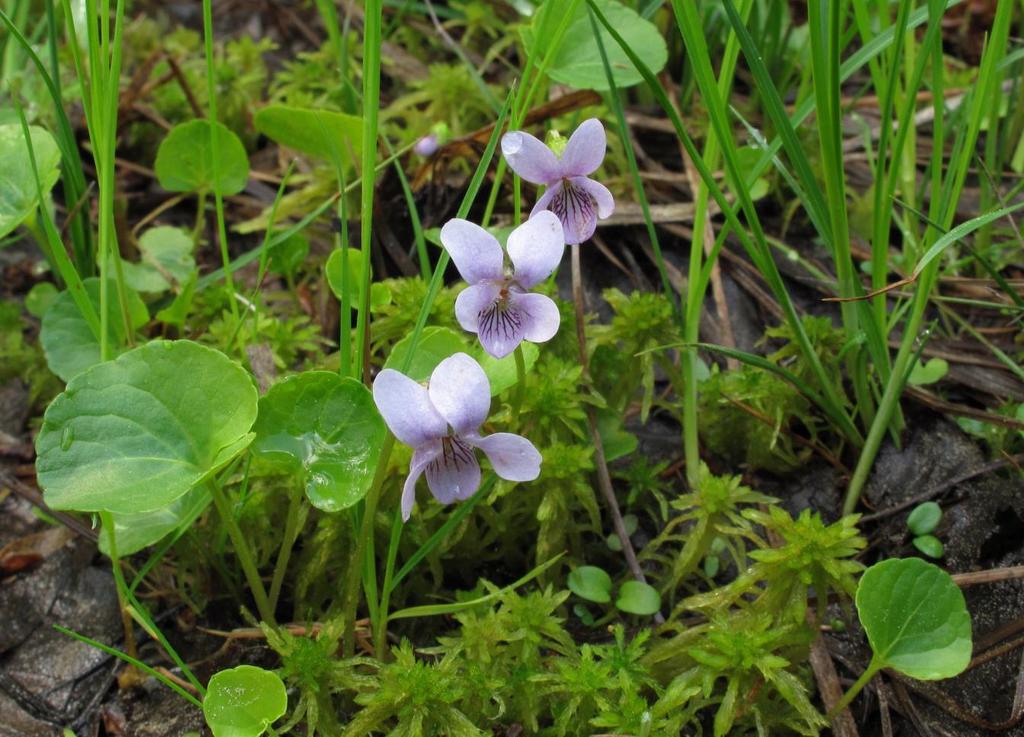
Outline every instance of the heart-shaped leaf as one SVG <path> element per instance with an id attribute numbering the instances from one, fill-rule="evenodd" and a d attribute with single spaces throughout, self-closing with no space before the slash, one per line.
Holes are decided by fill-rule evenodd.
<path id="1" fill-rule="evenodd" d="M 253 120 L 256 129 L 278 143 L 293 149 L 327 161 L 351 162 L 353 156 L 357 161 L 362 151 L 362 118 L 330 111 L 309 109 L 283 105 L 270 105 L 257 112 Z"/>
<path id="2" fill-rule="evenodd" d="M 11 232 L 35 211 L 39 203 L 39 189 L 21 124 L 0 125 L 0 169 L 2 180 L 0 187 L 0 238 Z M 33 154 L 43 194 L 48 194 L 59 178 L 60 151 L 54 139 L 46 130 L 35 126 L 29 126 Z"/>
<path id="3" fill-rule="evenodd" d="M 196 268 L 193 252 L 194 245 L 191 235 L 185 229 L 168 226 L 158 226 L 145 231 L 139 239 L 140 261 L 136 263 L 125 261 L 122 265 L 126 283 L 139 292 L 159 293 L 170 289 L 173 284 L 184 284 L 190 279 Z"/>
<path id="4" fill-rule="evenodd" d="M 640 581 L 631 580 L 624 583 L 620 588 L 615 604 L 618 609 L 627 613 L 644 616 L 652 615 L 659 611 L 661 604 L 659 592 L 651 586 Z"/>
<path id="5" fill-rule="evenodd" d="M 99 341 L 80 312 L 70 292 L 64 290 L 56 298 L 43 317 L 40 338 L 49 368 L 65 382 L 69 381 L 76 375 L 100 362 L 101 350 Z M 125 326 L 115 283 L 109 281 L 107 307 L 109 340 L 113 355 L 118 355 L 123 351 L 126 340 Z M 132 332 L 136 331 L 148 322 L 149 316 L 146 306 L 134 291 L 125 287 Z M 91 276 L 83 281 L 88 297 L 98 314 L 100 310 L 100 279 Z"/>
<path id="6" fill-rule="evenodd" d="M 214 134 L 217 138 L 217 158 L 215 162 L 212 149 L 210 122 L 204 119 L 196 119 L 176 126 L 168 133 L 159 146 L 154 167 L 160 185 L 170 192 L 196 192 L 203 191 L 218 192 L 223 196 L 233 195 L 242 191 L 247 183 L 249 172 L 249 163 L 244 146 L 236 134 L 219 122 L 213 124 Z"/>
<path id="7" fill-rule="evenodd" d="M 933 384 L 945 377 L 949 369 L 948 363 L 945 359 L 939 358 L 933 358 L 924 363 L 919 361 L 915 362 L 907 380 L 909 384 L 917 386 Z"/>
<path id="8" fill-rule="evenodd" d="M 337 299 L 341 301 L 343 293 L 348 292 L 350 305 L 355 309 L 359 309 L 362 303 L 360 279 L 362 264 L 362 250 L 350 248 L 346 250 L 337 249 L 332 252 L 325 265 L 325 276 L 332 291 Z M 388 304 L 391 300 L 391 294 L 387 286 L 379 282 L 371 283 L 370 297 L 370 308 Z M 347 252 L 347 270 L 343 270 L 345 258 Z"/>
<path id="9" fill-rule="evenodd" d="M 611 601 L 612 580 L 608 573 L 602 569 L 594 566 L 581 566 L 571 571 L 567 578 L 568 588 L 574 593 L 584 599 L 598 603 L 607 603 Z"/>
<path id="10" fill-rule="evenodd" d="M 134 514 L 160 509 L 180 498 L 239 454 L 253 440 L 250 431 L 257 414 L 257 390 L 249 374 L 236 362 L 217 351 L 189 341 L 160 341 L 133 349 L 113 361 L 101 363 L 76 376 L 47 409 L 36 444 L 38 480 L 48 504 L 56 509 Z"/>
<path id="11" fill-rule="evenodd" d="M 167 506 L 153 511 L 131 514 L 118 513 L 112 515 L 115 532 L 115 540 L 119 556 L 129 555 L 156 543 L 168 534 L 180 527 L 190 525 L 202 512 L 211 501 L 210 490 L 200 486 L 193 489 Z M 99 537 L 99 550 L 109 556 L 109 537 L 102 531 Z"/>
<path id="12" fill-rule="evenodd" d="M 856 594 L 856 603 L 858 614 L 873 651 L 871 669 L 891 668 L 918 680 L 935 680 L 953 677 L 966 669 L 971 657 L 972 643 L 971 623 L 962 592 L 944 570 L 918 558 L 885 560 L 872 566 L 861 577 Z"/>
<path id="13" fill-rule="evenodd" d="M 595 39 L 587 2 L 581 2 L 576 7 L 576 11 L 564 36 L 550 63 L 548 74 L 554 80 L 579 89 L 609 90 L 609 86 L 599 47 Z M 664 38 L 655 25 L 616 0 L 595 0 L 597 6 L 606 19 L 614 26 L 653 73 L 659 72 L 667 64 L 668 54 Z M 522 32 L 527 53 L 540 58 L 548 51 L 569 4 L 548 2 L 536 13 L 530 26 Z M 598 23 L 602 41 L 616 86 L 620 88 L 637 84 L 644 79 L 605 28 Z"/>
<path id="14" fill-rule="evenodd" d="M 375 406 L 370 391 L 360 382 L 326 371 L 309 371 L 276 383 L 259 402 L 259 413 L 255 428 L 254 452 L 268 460 L 302 475 L 307 496 L 312 504 L 323 511 L 332 512 L 348 508 L 363 498 L 368 492 L 386 433 L 386 428 Z"/>
<path id="15" fill-rule="evenodd" d="M 215 737 L 258 737 L 287 711 L 287 693 L 284 684 L 275 673 L 250 665 L 243 665 L 216 673 L 209 681 L 207 693 L 203 701 L 203 711 L 206 722 Z"/>

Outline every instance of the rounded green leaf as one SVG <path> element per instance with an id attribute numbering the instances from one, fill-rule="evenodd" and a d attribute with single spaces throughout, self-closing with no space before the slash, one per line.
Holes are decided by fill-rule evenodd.
<path id="1" fill-rule="evenodd" d="M 112 515 L 115 532 L 115 540 L 119 556 L 129 555 L 156 543 L 168 534 L 180 527 L 190 525 L 202 512 L 212 499 L 208 489 L 201 486 L 193 489 L 167 506 L 147 512 L 129 514 L 117 513 Z M 109 537 L 102 530 L 99 536 L 99 549 L 104 554 L 109 555 Z"/>
<path id="2" fill-rule="evenodd" d="M 284 684 L 275 673 L 251 665 L 242 665 L 231 669 L 220 671 L 210 679 L 206 696 L 203 701 L 203 711 L 206 722 L 215 737 L 258 737 L 287 711 L 287 694 Z"/>
<path id="3" fill-rule="evenodd" d="M 197 269 L 193 255 L 194 244 L 191 234 L 184 229 L 170 226 L 159 226 L 146 230 L 139 239 L 140 262 L 123 262 L 122 265 L 126 283 L 134 289 L 141 292 L 159 293 L 170 289 L 173 284 L 185 284 Z"/>
<path id="4" fill-rule="evenodd" d="M 32 287 L 26 296 L 24 301 L 26 310 L 35 317 L 42 318 L 56 300 L 59 292 L 54 284 L 50 282 L 40 282 Z"/>
<path id="5" fill-rule="evenodd" d="M 613 584 L 611 577 L 604 570 L 594 566 L 581 566 L 570 572 L 567 578 L 567 583 L 569 590 L 584 599 L 598 603 L 609 603 L 611 599 L 611 591 Z"/>
<path id="6" fill-rule="evenodd" d="M 877 667 L 889 667 L 918 680 L 934 680 L 953 677 L 963 671 L 970 661 L 972 646 L 971 622 L 962 593 L 947 573 L 936 566 L 918 558 L 885 560 L 872 566 L 861 577 L 856 594 L 856 604 L 859 617 L 874 653 L 873 662 Z"/>
<path id="7" fill-rule="evenodd" d="M 115 360 L 101 363 L 76 376 L 47 409 L 36 443 L 38 479 L 47 503 L 55 509 L 132 514 L 153 511 L 169 505 L 230 461 L 252 441 L 250 430 L 257 415 L 257 390 L 249 374 L 239 364 L 219 352 L 193 342 L 159 340 L 131 350 Z"/>
<path id="8" fill-rule="evenodd" d="M 241 140 L 229 129 L 219 122 L 214 123 L 213 134 L 217 140 L 216 179 L 214 175 L 214 160 L 211 143 L 210 121 L 198 119 L 175 126 L 160 143 L 154 167 L 160 185 L 168 191 L 177 192 L 209 191 L 218 192 L 224 196 L 237 194 L 245 188 L 249 174 L 249 161 Z"/>
<path id="9" fill-rule="evenodd" d="M 408 370 L 402 370 L 412 345 L 412 333 L 396 343 L 383 367 L 401 371 L 417 382 L 427 381 L 434 369 L 441 361 L 455 353 L 466 350 L 466 344 L 463 336 L 448 328 L 438 327 L 427 327 L 422 332 Z"/>
<path id="10" fill-rule="evenodd" d="M 477 340 L 472 354 L 483 369 L 490 382 L 491 394 L 495 396 L 517 384 L 518 378 L 514 352 L 500 359 L 495 358 L 486 352 Z M 523 353 L 525 373 L 529 373 L 539 357 L 539 350 L 536 344 L 524 341 L 520 344 Z"/>
<path id="11" fill-rule="evenodd" d="M 581 89 L 608 90 L 609 86 L 599 47 L 595 39 L 586 1 L 576 5 L 576 10 L 560 45 L 553 55 L 548 71 L 549 76 L 556 81 Z M 658 73 L 667 63 L 668 55 L 665 40 L 655 25 L 616 0 L 595 0 L 598 9 L 654 74 Z M 549 3 L 533 17 L 532 25 L 523 32 L 527 53 L 541 58 L 547 51 L 570 3 Z M 620 88 L 638 84 L 643 78 L 615 40 L 599 22 L 602 42 L 616 86 Z M 544 36 L 539 35 L 543 28 Z"/>
<path id="12" fill-rule="evenodd" d="M 323 511 L 334 512 L 347 508 L 364 498 L 369 489 L 387 430 L 375 406 L 370 391 L 358 381 L 325 371 L 310 371 L 286 379 L 276 384 L 259 401 L 259 413 L 255 428 L 254 452 L 281 467 L 302 474 L 307 496 L 312 504 Z"/>
<path id="13" fill-rule="evenodd" d="M 916 506 L 909 515 L 907 521 L 907 528 L 916 536 L 926 535 L 932 533 L 938 526 L 942 517 L 942 509 L 937 503 L 930 501 Z"/>
<path id="14" fill-rule="evenodd" d="M 360 280 L 362 265 L 362 252 L 358 249 L 337 249 L 332 252 L 325 265 L 325 275 L 329 285 L 336 298 L 341 300 L 343 293 L 348 292 L 350 305 L 355 309 L 359 309 L 362 303 L 361 295 Z M 391 292 L 384 284 L 377 282 L 371 284 L 370 297 L 370 304 L 371 308 L 386 304 L 391 301 Z M 343 273 L 344 256 L 347 252 L 347 271 Z"/>
<path id="15" fill-rule="evenodd" d="M 36 172 L 44 195 L 50 191 L 59 178 L 60 151 L 50 133 L 36 126 L 29 126 L 32 148 L 31 155 L 22 128 L 20 124 L 0 125 L 0 180 L 0 237 L 7 235 L 33 213 L 39 204 L 39 189 L 37 185 Z M 32 165 L 32 156 L 35 161 L 35 171 Z"/>
<path id="16" fill-rule="evenodd" d="M 362 118 L 326 110 L 312 109 L 277 104 L 268 106 L 255 113 L 254 124 L 257 130 L 282 145 L 327 161 L 351 162 L 354 156 L 357 161 L 362 149 Z"/>
<path id="17" fill-rule="evenodd" d="M 101 350 L 99 341 L 82 315 L 70 292 L 64 290 L 56 298 L 43 317 L 40 338 L 49 368 L 67 383 L 76 375 L 100 362 Z M 125 326 L 116 286 L 113 281 L 109 281 L 107 306 L 109 341 L 113 356 L 123 352 L 126 341 Z M 148 322 L 149 316 L 146 306 L 134 290 L 125 287 L 132 332 L 136 331 Z M 83 281 L 89 299 L 98 314 L 100 310 L 100 281 L 98 277 L 90 277 Z"/>
<path id="18" fill-rule="evenodd" d="M 913 544 L 921 553 L 931 558 L 936 559 L 942 558 L 944 554 L 944 547 L 941 541 L 933 535 L 928 534 L 913 538 Z"/>
<path id="19" fill-rule="evenodd" d="M 620 587 L 618 597 L 615 604 L 618 609 L 627 613 L 644 616 L 653 615 L 659 611 L 661 604 L 659 592 L 648 584 L 634 580 L 626 582 Z"/>
<path id="20" fill-rule="evenodd" d="M 909 375 L 907 381 L 909 384 L 917 386 L 933 384 L 945 377 L 948 372 L 949 368 L 948 362 L 944 359 L 940 358 L 933 358 L 924 363 L 916 360 Z"/>

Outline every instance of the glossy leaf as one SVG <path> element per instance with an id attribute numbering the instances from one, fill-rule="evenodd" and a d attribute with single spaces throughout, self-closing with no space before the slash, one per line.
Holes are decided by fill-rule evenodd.
<path id="1" fill-rule="evenodd" d="M 659 611 L 661 605 L 660 596 L 657 590 L 648 584 L 633 579 L 624 583 L 620 588 L 615 604 L 618 609 L 627 613 L 644 616 L 652 615 Z"/>
<path id="2" fill-rule="evenodd" d="M 918 558 L 885 560 L 872 566 L 861 576 L 856 595 L 858 614 L 873 651 L 872 667 L 891 668 L 918 680 L 935 680 L 953 677 L 963 671 L 970 661 L 972 646 L 971 623 L 962 592 L 944 570 Z"/>
<path id="3" fill-rule="evenodd" d="M 255 427 L 254 452 L 275 464 L 302 476 L 307 496 L 312 504 L 323 511 L 333 512 L 348 508 L 362 499 L 369 489 L 387 429 L 374 404 L 370 391 L 358 381 L 325 371 L 309 371 L 276 383 L 259 402 L 259 414 Z"/>
<path id="4" fill-rule="evenodd" d="M 159 510 L 185 495 L 240 453 L 253 440 L 250 431 L 257 414 L 257 390 L 249 374 L 236 362 L 217 351 L 189 341 L 160 341 L 136 348 L 111 361 L 100 363 L 76 376 L 47 409 L 36 443 L 36 471 L 47 503 L 55 509 L 132 514 Z"/>
<path id="5" fill-rule="evenodd" d="M 246 185 L 249 174 L 249 162 L 243 144 L 236 134 L 219 122 L 214 123 L 214 133 L 217 137 L 218 151 L 216 175 L 214 179 L 214 161 L 211 143 L 210 122 L 203 119 L 196 119 L 174 127 L 160 143 L 154 167 L 160 186 L 171 192 L 196 192 L 203 191 L 218 192 L 224 196 L 233 195 L 242 191 Z"/>
<path id="6" fill-rule="evenodd" d="M 600 603 L 609 603 L 611 599 L 611 592 L 613 584 L 611 577 L 603 569 L 593 566 L 580 566 L 568 574 L 567 581 L 568 588 L 578 596 L 589 601 Z"/>
<path id="7" fill-rule="evenodd" d="M 37 126 L 29 126 L 32 145 L 32 154 L 35 160 L 35 172 L 22 127 L 20 124 L 0 125 L 0 200 L 0 238 L 11 232 L 32 214 L 39 205 L 39 191 L 35 173 L 37 171 L 44 196 L 51 190 L 59 178 L 60 152 L 55 141 L 49 132 Z"/>
<path id="8" fill-rule="evenodd" d="M 203 711 L 206 722 L 215 737 L 258 737 L 287 711 L 287 693 L 283 682 L 275 673 L 250 665 L 243 665 L 218 672 L 210 679 L 206 696 L 203 701 Z"/>
<path id="9" fill-rule="evenodd" d="M 362 118 L 326 110 L 312 109 L 277 104 L 265 107 L 255 114 L 254 123 L 256 129 L 278 143 L 287 147 L 327 161 L 337 160 L 344 162 L 358 160 L 362 150 Z"/>
<path id="10" fill-rule="evenodd" d="M 926 535 L 932 533 L 938 526 L 942 517 L 942 508 L 935 502 L 929 501 L 918 505 L 912 510 L 907 519 L 907 528 L 916 536 Z"/>
<path id="11" fill-rule="evenodd" d="M 40 338 L 49 368 L 65 382 L 69 381 L 76 375 L 100 362 L 101 354 L 100 343 L 79 310 L 70 292 L 62 291 L 56 298 L 43 317 Z M 122 352 L 126 343 L 125 326 L 115 284 L 111 281 L 108 285 L 108 300 L 107 305 L 109 340 L 114 357 Z M 128 307 L 132 332 L 136 331 L 148 322 L 149 316 L 146 306 L 134 291 L 126 287 Z M 89 299 L 98 314 L 100 310 L 100 282 L 98 277 L 90 277 L 83 281 Z"/>
<path id="12" fill-rule="evenodd" d="M 556 81 L 581 89 L 608 90 L 609 86 L 599 47 L 595 39 L 586 3 L 582 2 L 577 5 L 575 13 L 558 49 L 554 52 L 547 74 Z M 599 10 L 624 38 L 631 48 L 653 73 L 659 72 L 667 63 L 668 55 L 664 37 L 652 23 L 616 0 L 595 0 Z M 552 42 L 568 3 L 546 3 L 523 34 L 527 52 L 541 57 Z M 625 53 L 605 29 L 601 28 L 601 37 L 616 86 L 622 88 L 637 84 L 644 79 Z"/>

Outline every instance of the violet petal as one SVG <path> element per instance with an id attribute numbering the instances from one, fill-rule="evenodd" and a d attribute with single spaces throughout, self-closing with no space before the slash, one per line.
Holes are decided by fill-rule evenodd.
<path id="1" fill-rule="evenodd" d="M 564 232 L 560 222 L 555 214 L 543 209 L 509 234 L 507 250 L 515 269 L 514 279 L 522 288 L 528 289 L 548 278 L 558 265 L 564 252 Z"/>
<path id="2" fill-rule="evenodd" d="M 440 233 L 440 239 L 464 280 L 470 284 L 474 284 L 487 280 L 499 280 L 503 278 L 503 254 L 500 244 L 492 235 L 478 225 L 462 219 L 451 219 L 443 226 Z"/>
<path id="3" fill-rule="evenodd" d="M 489 381 L 483 370 L 475 360 L 465 353 L 457 353 L 440 362 L 431 375 L 428 386 L 429 398 L 436 410 L 458 434 L 475 432 L 486 419 L 490 411 L 491 397 Z"/>
<path id="4" fill-rule="evenodd" d="M 524 335 L 523 315 L 515 307 L 511 299 L 496 302 L 490 307 L 479 315 L 477 332 L 481 344 L 488 353 L 495 358 L 502 358 L 513 352 L 522 340 Z"/>
<path id="5" fill-rule="evenodd" d="M 541 455 L 530 441 L 520 435 L 509 433 L 496 433 L 485 437 L 467 438 L 474 445 L 484 451 L 498 476 L 509 481 L 530 481 L 537 478 L 540 471 Z"/>
<path id="6" fill-rule="evenodd" d="M 383 369 L 373 382 L 373 394 L 374 400 L 385 422 L 396 438 L 407 445 L 418 448 L 447 433 L 447 424 L 431 402 L 427 389 L 400 372 L 390 369 Z"/>
<path id="7" fill-rule="evenodd" d="M 410 518 L 415 501 L 415 488 L 418 480 L 423 473 L 441 452 L 442 448 L 441 440 L 436 440 L 426 446 L 420 447 L 414 451 L 410 465 L 409 474 L 404 484 L 400 503 L 403 522 Z"/>
<path id="8" fill-rule="evenodd" d="M 585 176 L 595 171 L 601 164 L 605 156 L 607 146 L 605 129 L 600 121 L 594 117 L 581 123 L 569 138 L 561 158 L 563 176 Z"/>
<path id="9" fill-rule="evenodd" d="M 575 186 L 586 190 L 594 200 L 596 204 L 598 218 L 603 220 L 608 217 L 613 213 L 615 204 L 614 198 L 611 192 L 604 185 L 597 181 L 587 177 L 574 177 L 569 181 Z"/>
<path id="10" fill-rule="evenodd" d="M 455 307 L 456 318 L 463 329 L 474 333 L 478 331 L 479 315 L 494 304 L 498 298 L 501 287 L 491 282 L 486 282 L 469 286 L 460 292 L 456 300 Z"/>
<path id="11" fill-rule="evenodd" d="M 575 183 L 581 181 L 581 177 L 563 181 L 560 189 L 551 199 L 549 209 L 557 215 L 562 222 L 566 244 L 576 244 L 583 243 L 591 237 L 596 229 L 597 217 L 597 204 L 589 190 Z"/>
<path id="12" fill-rule="evenodd" d="M 544 295 L 531 293 L 510 294 L 512 305 L 523 317 L 523 338 L 531 342 L 540 343 L 550 340 L 558 331 L 561 317 L 558 307 L 553 300 Z"/>
<path id="13" fill-rule="evenodd" d="M 431 492 L 440 503 L 449 504 L 457 500 L 464 500 L 473 495 L 479 487 L 481 478 L 480 466 L 471 445 L 456 437 L 448 437 L 443 440 L 442 452 L 436 456 L 426 469 L 427 482 Z"/>
<path id="14" fill-rule="evenodd" d="M 552 151 L 541 141 L 528 133 L 521 131 L 512 131 L 504 135 L 501 140 L 502 152 L 510 168 L 523 179 L 534 184 L 548 185 L 562 176 L 562 165 Z"/>

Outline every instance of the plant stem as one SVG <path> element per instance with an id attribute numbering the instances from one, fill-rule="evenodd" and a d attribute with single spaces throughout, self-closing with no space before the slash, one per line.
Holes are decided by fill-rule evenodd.
<path id="1" fill-rule="evenodd" d="M 512 400 L 511 411 L 512 424 L 515 429 L 519 426 L 519 418 L 525 393 L 525 382 L 526 372 L 525 359 L 521 342 L 514 350 L 517 380 Z"/>
<path id="2" fill-rule="evenodd" d="M 388 648 L 387 635 L 390 595 L 393 586 L 394 572 L 403 526 L 400 509 L 396 509 L 394 513 L 391 533 L 385 567 L 385 572 L 380 594 L 380 599 L 376 619 L 376 630 L 374 634 L 374 653 L 376 658 L 381 661 L 386 660 Z"/>
<path id="3" fill-rule="evenodd" d="M 276 627 L 276 621 L 273 610 L 270 606 L 267 594 L 250 548 L 243 534 L 234 517 L 231 505 L 223 489 L 215 481 L 211 481 L 208 485 L 212 498 L 228 534 L 231 540 L 250 589 L 255 600 L 260 618 L 268 624 Z"/>
<path id="4" fill-rule="evenodd" d="M 872 661 L 864 672 L 844 695 L 840 700 L 828 713 L 827 718 L 831 722 L 836 715 L 846 708 L 874 676 L 880 668 Z"/>
<path id="5" fill-rule="evenodd" d="M 276 611 L 281 589 L 293 547 L 298 535 L 300 527 L 300 519 L 303 506 L 304 492 L 301 487 L 297 487 L 291 492 L 284 532 L 276 563 L 269 594 L 269 607 L 271 611 Z"/>
<path id="6" fill-rule="evenodd" d="M 137 651 L 132 620 L 129 610 L 129 601 L 130 593 L 124 578 L 120 560 L 117 550 L 115 530 L 113 515 L 109 512 L 100 512 L 102 530 L 107 534 L 109 556 L 111 560 L 112 570 L 115 583 L 125 639 L 125 644 L 128 655 L 133 658 L 137 657 Z"/>
<path id="7" fill-rule="evenodd" d="M 389 459 L 396 440 L 390 432 L 384 441 L 371 486 L 364 500 L 362 521 L 346 574 L 342 603 L 344 627 L 343 646 L 343 656 L 348 657 L 354 654 L 356 612 L 358 607 L 360 586 L 364 563 L 368 552 L 372 555 L 373 547 L 374 522 Z"/>

